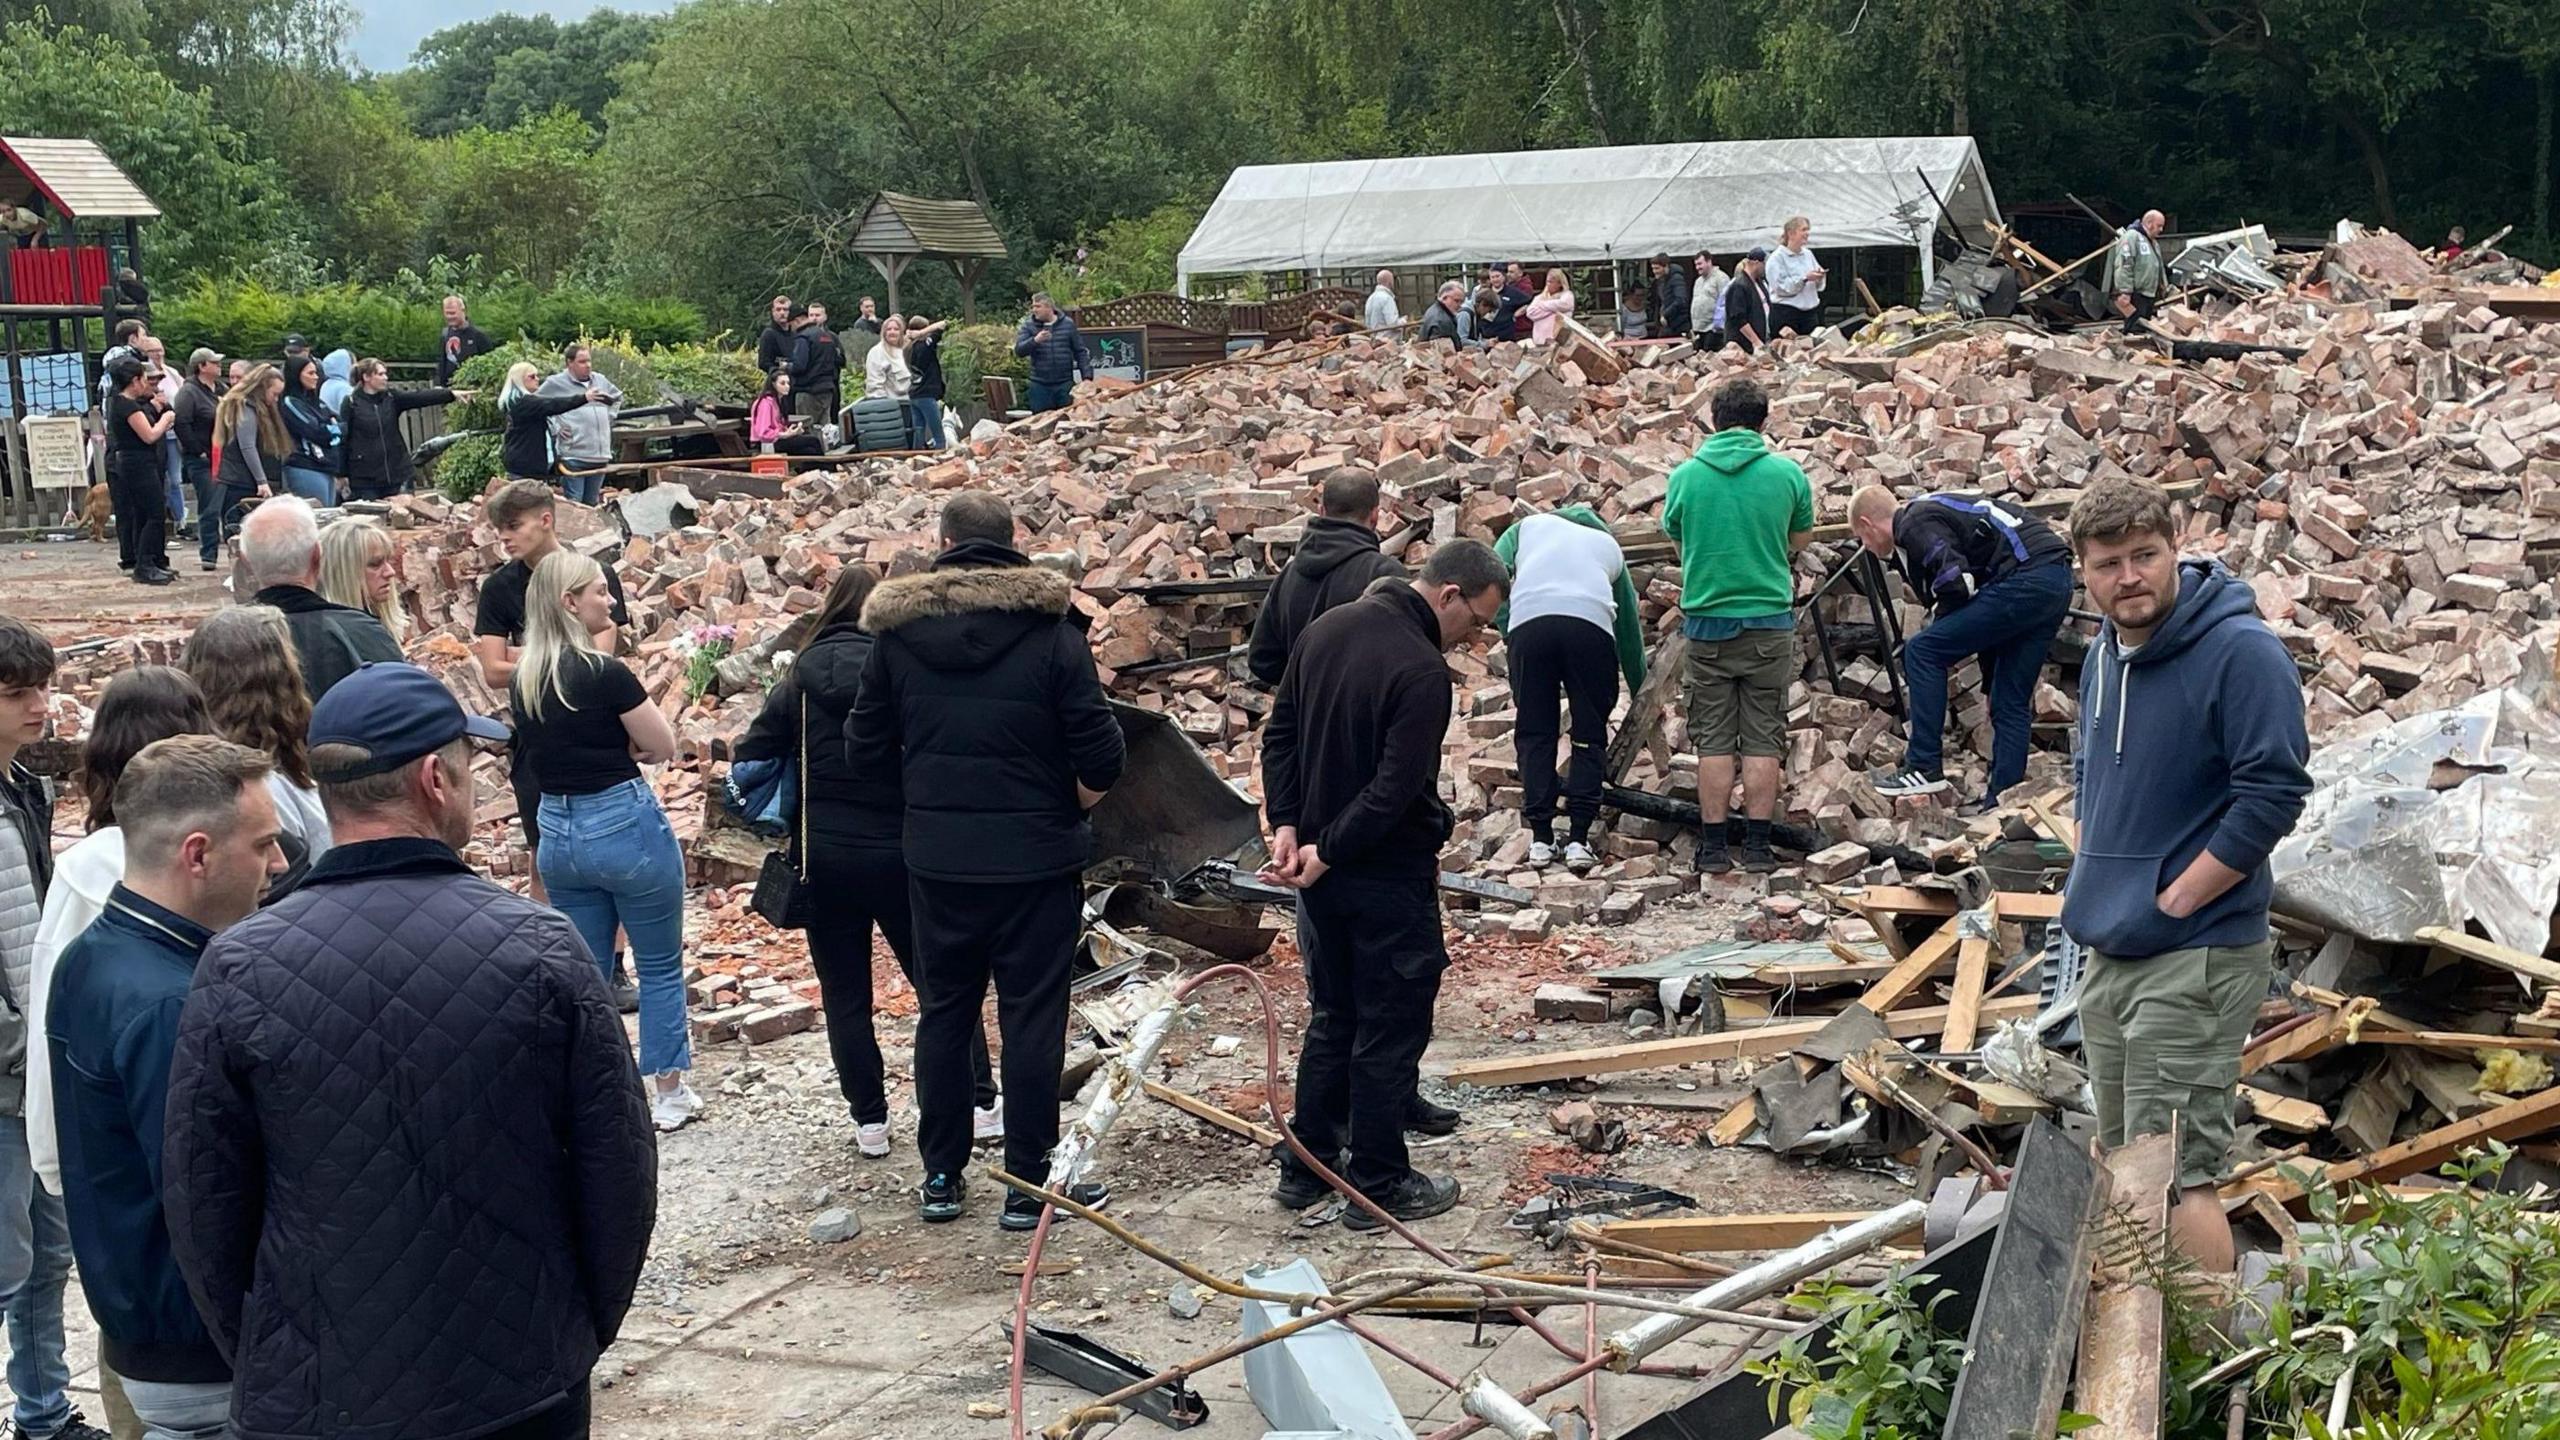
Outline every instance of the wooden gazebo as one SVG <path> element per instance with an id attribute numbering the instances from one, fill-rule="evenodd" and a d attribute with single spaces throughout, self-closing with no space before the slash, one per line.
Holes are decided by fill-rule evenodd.
<path id="1" fill-rule="evenodd" d="M 883 190 L 864 213 L 851 246 L 878 270 L 887 285 L 889 311 L 900 312 L 899 285 L 906 268 L 918 258 L 946 260 L 954 266 L 961 292 L 964 323 L 975 323 L 974 286 L 984 275 L 988 260 L 1010 255 L 1003 240 L 981 205 L 965 200 L 931 200 Z"/>

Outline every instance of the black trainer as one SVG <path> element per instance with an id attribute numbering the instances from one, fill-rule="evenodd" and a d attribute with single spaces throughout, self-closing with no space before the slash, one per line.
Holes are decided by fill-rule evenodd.
<path id="1" fill-rule="evenodd" d="M 1746 872 L 1754 874 L 1772 874 L 1779 868 L 1779 864 L 1770 845 L 1764 840 L 1756 843 L 1746 840 L 1742 851 L 1741 866 Z"/>
<path id="2" fill-rule="evenodd" d="M 1871 781 L 1880 795 L 1895 798 L 1939 794 L 1951 787 L 1943 776 L 1906 765 L 1892 771 L 1872 776 Z"/>
<path id="3" fill-rule="evenodd" d="M 1036 1197 L 1017 1191 L 1009 1191 L 998 1220 L 999 1228 L 1008 1231 L 1028 1231 L 1036 1228 L 1045 1202 Z M 1110 1197 L 1109 1188 L 1098 1182 L 1082 1182 L 1071 1187 L 1063 1193 L 1085 1208 L 1097 1210 L 1107 1208 Z M 1074 1219 L 1062 1210 L 1058 1215 L 1061 1220 Z"/>
<path id="4" fill-rule="evenodd" d="M 1417 1221 L 1439 1215 L 1453 1209 L 1461 1195 L 1461 1183 L 1452 1175 L 1434 1176 L 1411 1171 L 1392 1188 L 1369 1197 L 1398 1221 Z M 1345 1211 L 1344 1224 L 1348 1230 L 1366 1232 L 1384 1228 L 1384 1224 L 1366 1209 L 1355 1205 Z"/>
<path id="5" fill-rule="evenodd" d="M 1463 1121 L 1462 1111 L 1432 1103 L 1417 1093 L 1409 1100 L 1402 1127 L 1406 1132 L 1434 1136 L 1455 1135 Z"/>
<path id="6" fill-rule="evenodd" d="M 965 1211 L 966 1184 L 960 1175 L 938 1172 L 928 1176 L 921 1189 L 919 1216 L 926 1223 L 946 1223 L 959 1219 Z"/>
<path id="7" fill-rule="evenodd" d="M 1720 840 L 1710 840 L 1702 837 L 1698 842 L 1694 865 L 1695 873 L 1702 875 L 1720 875 L 1730 873 L 1734 867 L 1730 845 Z"/>

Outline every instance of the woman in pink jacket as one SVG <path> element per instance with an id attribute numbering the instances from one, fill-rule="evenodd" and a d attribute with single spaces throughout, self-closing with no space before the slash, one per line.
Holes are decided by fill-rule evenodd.
<path id="1" fill-rule="evenodd" d="M 1574 314 L 1575 297 L 1567 285 L 1564 273 L 1560 268 L 1552 268 L 1547 272 L 1543 292 L 1532 300 L 1526 310 L 1531 326 L 1531 340 L 1535 343 L 1548 343 L 1554 340 L 1563 320 Z"/>

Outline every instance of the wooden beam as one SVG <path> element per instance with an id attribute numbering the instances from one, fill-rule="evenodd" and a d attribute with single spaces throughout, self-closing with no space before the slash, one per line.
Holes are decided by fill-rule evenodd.
<path id="1" fill-rule="evenodd" d="M 1141 1081 L 1146 1094 L 1224 1130 L 1250 1140 L 1257 1145 L 1267 1148 L 1282 1144 L 1282 1137 L 1276 1132 L 1256 1124 L 1208 1102 L 1151 1079 Z"/>
<path id="2" fill-rule="evenodd" d="M 2175 1182 L 2177 1161 L 2174 1135 L 2162 1134 L 2139 1138 L 2107 1155 L 2103 1161 L 2106 1198 L 2097 1223 L 2097 1270 L 2082 1332 L 2075 1407 L 2097 1419 L 2086 1433 L 2094 1440 L 2158 1440 L 2163 1424 L 2163 1353 L 2165 1345 L 2165 1302 L 2156 1282 L 2166 1269 L 2168 1199 Z"/>
<path id="3" fill-rule="evenodd" d="M 1831 1231 L 1872 1218 L 1872 1211 L 1827 1211 L 1664 1218 L 1607 1222 L 1598 1228 L 1604 1237 L 1671 1252 L 1716 1252 L 1789 1250 Z M 1923 1227 L 1916 1223 L 1901 1239 L 1918 1238 Z"/>
<path id="4" fill-rule="evenodd" d="M 1857 1002 L 1881 1016 L 1913 993 L 1955 954 L 1958 947 L 1958 920 L 1951 919 L 1873 983 Z M 1738 1100 L 1707 1132 L 1707 1138 L 1718 1147 L 1730 1147 L 1748 1136 L 1758 1124 L 1756 1093 Z"/>
<path id="5" fill-rule="evenodd" d="M 2431 1171 L 2463 1150 L 2492 1140 L 2509 1141 L 2537 1136 L 2560 1126 L 2560 1085 L 2499 1106 L 2476 1116 L 2442 1126 L 2362 1158 L 2331 1164 L 2325 1172 L 2332 1186 L 2340 1188 L 2359 1183 L 2389 1181 Z M 2297 1212 L 2307 1191 L 2290 1171 L 2279 1171 L 2266 1178 L 2264 1188 Z"/>
<path id="6" fill-rule="evenodd" d="M 1688 640 L 1683 629 L 1675 628 L 1655 645 L 1647 661 L 1646 681 L 1633 697 L 1616 735 L 1612 737 L 1604 754 L 1604 773 L 1612 783 L 1622 783 L 1638 754 L 1644 751 L 1661 725 L 1664 709 L 1682 685 Z"/>
<path id="7" fill-rule="evenodd" d="M 1710 1035 L 1669 1038 L 1517 1058 L 1498 1058 L 1460 1062 L 1444 1072 L 1451 1081 L 1481 1085 L 1525 1085 L 1554 1080 L 1669 1067 L 1693 1063 L 1780 1054 L 1797 1048 L 1837 1018 L 1826 1016 Z M 1897 1040 L 1935 1035 L 1943 1028 L 1948 1007 L 1931 1005 L 1879 1016 L 1888 1033 Z M 2027 1016 L 2041 1008 L 2041 997 L 2017 996 L 1988 1001 L 1982 1006 L 1981 1018 L 1989 1022 Z"/>
<path id="8" fill-rule="evenodd" d="M 2358 1037 L 2362 1043 L 2390 1046 L 2407 1046 L 2453 1053 L 2466 1053 L 2494 1049 L 2509 1049 L 2542 1054 L 2560 1054 L 2560 1038 L 2501 1035 L 2483 1035 L 2466 1032 L 2420 1031 L 2400 1031 L 2376 1028 L 2363 1033 Z"/>
<path id="9" fill-rule="evenodd" d="M 2284 1095 L 2243 1084 L 2237 1087 L 2237 1096 L 2248 1104 L 2255 1117 L 2272 1128 L 2292 1134 L 2307 1135 L 2327 1130 L 2332 1120 L 2326 1109 L 2310 1101 Z"/>
<path id="10" fill-rule="evenodd" d="M 2457 930 L 2431 926 L 2416 931 L 2416 938 L 2432 947 L 2436 952 L 2487 965 L 2547 984 L 2560 984 L 2560 962 L 2533 955 Z"/>
<path id="11" fill-rule="evenodd" d="M 2029 807 L 2053 837 L 2076 855 L 2079 835 L 2076 819 L 2061 815 L 2058 810 L 2059 799 L 2069 793 L 2065 791 L 2037 798 L 2029 802 Z"/>
<path id="12" fill-rule="evenodd" d="M 1956 1054 L 1972 1050 L 1979 1028 L 1979 1017 L 1988 975 L 1992 942 L 1989 936 L 1964 935 L 1959 941 L 1959 956 L 1947 1023 L 1940 1040 L 1940 1054 Z M 1959 925 L 1964 922 L 1960 919 L 1949 923 Z"/>
<path id="13" fill-rule="evenodd" d="M 1951 916 L 1957 912 L 1958 905 L 1952 893 L 1901 886 L 1868 886 L 1861 889 L 1821 887 L 1826 894 L 1848 901 L 1858 908 L 1893 915 Z M 2001 916 L 2008 920 L 2057 919 L 2061 913 L 2063 896 L 2032 892 L 2002 891 L 1997 896 Z"/>

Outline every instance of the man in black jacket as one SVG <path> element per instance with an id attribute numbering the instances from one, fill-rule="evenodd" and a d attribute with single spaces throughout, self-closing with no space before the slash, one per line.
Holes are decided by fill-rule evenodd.
<path id="1" fill-rule="evenodd" d="M 1508 569 L 1487 545 L 1461 539 L 1438 548 L 1413 582 L 1379 581 L 1364 598 L 1325 614 L 1305 634 L 1275 698 L 1263 743 L 1266 814 L 1274 830 L 1266 879 L 1300 890 L 1297 933 L 1312 1012 L 1297 1067 L 1294 1130 L 1311 1153 L 1331 1166 L 1348 1146 L 1347 1180 L 1390 1214 L 1406 1221 L 1443 1213 L 1457 1202 L 1455 1177 L 1422 1175 L 1411 1168 L 1400 1121 L 1427 1043 L 1446 953 L 1437 894 L 1438 851 L 1452 833 L 1452 816 L 1437 794 L 1442 747 L 1453 704 L 1444 653 L 1492 621 L 1509 595 Z M 1284 1155 L 1277 1200 L 1295 1210 L 1322 1199 L 1327 1188 L 1292 1156 Z M 1379 1228 L 1376 1216 L 1359 1210 L 1345 1220 L 1355 1231 Z"/>
<path id="2" fill-rule="evenodd" d="M 457 852 L 472 835 L 471 739 L 504 739 L 504 726 L 466 714 L 434 677 L 412 665 L 367 666 L 314 707 L 310 759 L 336 844 L 295 892 L 217 936 L 205 950 L 181 1016 L 168 1092 L 164 1196 L 172 1248 L 212 1338 L 234 1369 L 233 1422 L 239 1435 L 551 1440 L 588 1435 L 588 1373 L 616 1336 L 635 1290 L 655 1216 L 656 1147 L 640 1077 L 596 962 L 565 917 L 473 874 Z"/>
<path id="3" fill-rule="evenodd" d="M 822 425 L 838 423 L 840 379 L 844 364 L 844 352 L 838 336 L 828 328 L 827 306 L 811 300 L 793 345 L 790 362 L 796 414 Z"/>
<path id="4" fill-rule="evenodd" d="M 1890 488 L 1871 484 L 1853 495 L 1849 520 L 1856 539 L 1870 554 L 1895 560 L 1915 594 L 1926 598 L 1936 617 L 1904 644 L 1902 665 L 1910 696 L 1910 736 L 1903 765 L 1874 777 L 1878 792 L 1889 797 L 1934 794 L 1949 788 L 1940 769 L 1950 667 L 1968 656 L 1979 656 L 1995 740 L 1985 806 L 2025 776 L 2036 684 L 2075 591 L 2071 550 L 2044 521 L 1979 492 L 1946 492 L 1899 504 Z"/>
<path id="5" fill-rule="evenodd" d="M 151 1435 L 203 1440 L 228 1433 L 232 1372 L 206 1328 L 172 1254 L 161 1188 L 168 1080 L 180 1016 L 200 955 L 215 933 L 254 912 L 269 883 L 287 869 L 265 753 L 206 735 L 180 735 L 146 746 L 125 769 L 114 790 L 125 849 L 124 874 L 99 915 L 60 955 L 45 1018 L 66 1214 L 86 1298 L 99 1327 L 101 1354 Z"/>
<path id="6" fill-rule="evenodd" d="M 1653 336 L 1674 337 L 1689 333 L 1691 326 L 1692 283 L 1686 269 L 1668 254 L 1658 254 L 1650 262 L 1651 276 L 1647 296 L 1648 333 Z"/>
<path id="7" fill-rule="evenodd" d="M 1321 514 L 1307 520 L 1298 548 L 1266 594 L 1252 631 L 1247 663 L 1255 680 L 1277 686 L 1298 640 L 1312 622 L 1335 607 L 1358 598 L 1376 579 L 1405 576 L 1404 566 L 1383 552 L 1378 530 L 1380 490 L 1374 474 L 1342 470 L 1327 478 L 1321 489 Z"/>
<path id="8" fill-rule="evenodd" d="M 469 322 L 464 301 L 457 295 L 447 295 L 442 302 L 445 323 L 439 344 L 436 377 L 436 385 L 449 387 L 455 372 L 463 363 L 494 348 L 493 343 L 487 335 Z"/>
<path id="9" fill-rule="evenodd" d="M 1753 247 L 1737 265 L 1734 276 L 1727 284 L 1724 305 L 1724 335 L 1728 343 L 1738 346 L 1747 352 L 1755 351 L 1772 337 L 1769 302 L 1765 279 L 1767 256 L 1765 248 Z"/>
<path id="10" fill-rule="evenodd" d="M 203 570 L 210 572 L 217 567 L 222 537 L 216 485 L 212 467 L 212 430 L 220 394 L 224 357 L 209 348 L 197 348 L 189 357 L 187 378 L 180 386 L 173 406 L 177 417 L 174 432 L 178 441 L 184 478 L 197 498 L 199 559 Z"/>
<path id="11" fill-rule="evenodd" d="M 991 980 L 999 996 L 1006 1169 L 1019 1178 L 1042 1183 L 1058 1136 L 1059 1080 L 1065 1045 L 1069 973 L 1081 924 L 1080 876 L 1094 850 L 1087 813 L 1120 776 L 1125 747 L 1073 609 L 1070 582 L 1015 550 L 1010 507 L 990 493 L 964 490 L 944 505 L 939 528 L 945 548 L 930 571 L 881 584 L 863 608 L 861 627 L 877 637 L 846 730 L 854 766 L 898 766 L 905 801 L 902 840 L 911 880 L 914 934 L 924 999 L 916 1046 L 923 1220 L 945 1222 L 963 1214 L 973 1092 L 968 1049 Z M 1033 1228 L 1042 1203 L 1018 1192 L 1008 1196 L 998 1223 L 1010 1231 Z M 1075 1185 L 1076 1198 L 1093 1205 L 1108 1198 L 1101 1186 Z"/>
<path id="12" fill-rule="evenodd" d="M 378 618 L 367 612 L 326 600 L 316 592 L 320 565 L 318 526 L 309 504 L 297 497 L 280 496 L 261 503 L 240 526 L 242 557 L 256 590 L 251 603 L 273 606 L 284 613 L 300 662 L 306 690 L 315 704 L 335 686 L 368 662 L 402 660 L 402 650 Z"/>
<path id="13" fill-rule="evenodd" d="M 792 356 L 795 340 L 791 299 L 787 294 L 776 294 L 771 301 L 768 323 L 759 334 L 757 345 L 757 359 L 760 370 L 769 377 L 787 364 Z"/>
<path id="14" fill-rule="evenodd" d="M 1456 348 L 1470 348 L 1460 329 L 1459 313 L 1467 304 L 1467 289 L 1461 281 L 1447 281 L 1440 287 L 1433 305 L 1426 308 L 1422 316 L 1417 339 L 1426 343 L 1436 340 L 1447 340 Z"/>

